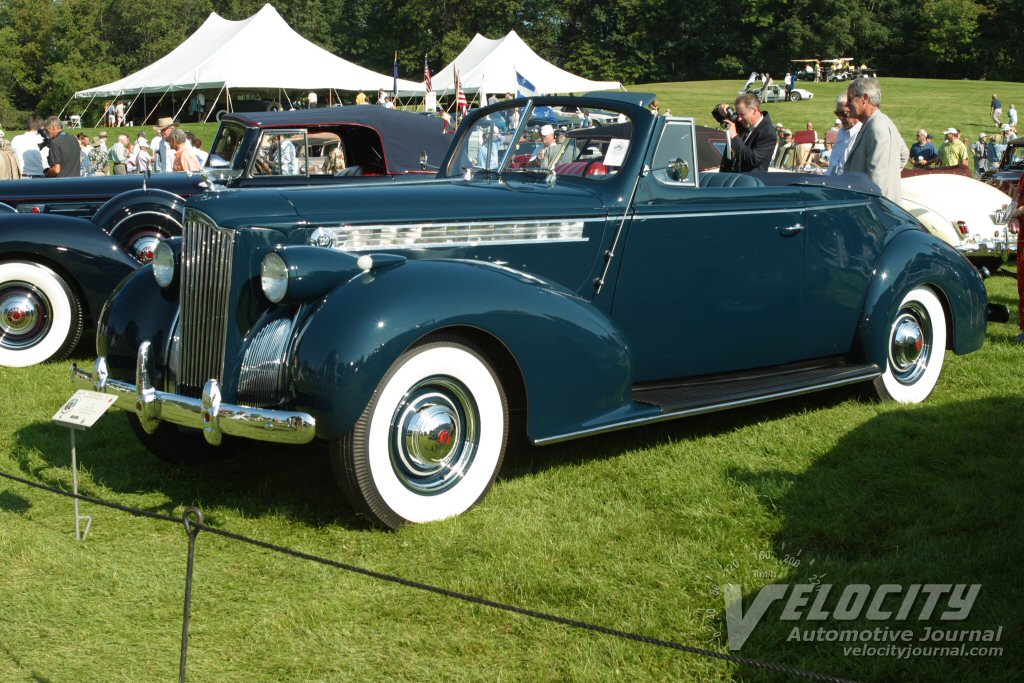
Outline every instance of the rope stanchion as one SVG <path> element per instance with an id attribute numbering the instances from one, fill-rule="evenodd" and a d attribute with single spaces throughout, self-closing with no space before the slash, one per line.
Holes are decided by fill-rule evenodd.
<path id="1" fill-rule="evenodd" d="M 799 669 L 758 659 L 738 656 L 587 622 L 492 600 L 310 554 L 213 527 L 204 525 L 201 509 L 194 507 L 185 508 L 181 518 L 171 517 L 51 487 L 0 471 L 1 477 L 67 497 L 79 498 L 93 504 L 126 512 L 132 515 L 180 524 L 184 523 L 189 540 L 185 603 L 179 683 L 184 683 L 188 635 L 195 539 L 200 530 L 226 538 L 296 558 L 313 562 L 383 581 L 502 611 L 605 635 L 728 662 L 781 674 L 828 683 L 856 683 L 849 679 Z"/>
<path id="2" fill-rule="evenodd" d="M 184 607 L 179 676 L 179 683 L 185 683 L 190 620 L 190 613 L 195 551 L 195 542 L 203 522 L 203 513 L 198 507 L 188 507 L 183 511 L 182 520 L 188 539 L 188 551 L 184 603 Z"/>

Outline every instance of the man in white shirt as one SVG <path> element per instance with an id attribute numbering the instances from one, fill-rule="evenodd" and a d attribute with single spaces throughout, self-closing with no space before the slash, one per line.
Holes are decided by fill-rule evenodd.
<path id="1" fill-rule="evenodd" d="M 160 117 L 154 129 L 160 135 L 153 138 L 152 148 L 153 162 L 152 169 L 153 173 L 166 172 L 173 172 L 175 153 L 167 139 L 175 128 L 173 117 Z"/>
<path id="2" fill-rule="evenodd" d="M 42 137 L 37 131 L 42 125 L 42 120 L 36 116 L 29 116 L 26 125 L 26 131 L 11 140 L 11 147 L 17 157 L 22 177 L 37 178 L 44 177 L 44 171 L 48 165 L 47 160 L 48 150 L 39 148 L 39 143 L 44 142 Z"/>
<path id="3" fill-rule="evenodd" d="M 830 153 L 827 174 L 832 175 L 838 175 L 842 174 L 851 148 L 863 124 L 851 115 L 848 108 L 847 94 L 843 93 L 836 98 L 835 114 L 841 123 L 842 128 L 839 132 L 836 142 Z"/>

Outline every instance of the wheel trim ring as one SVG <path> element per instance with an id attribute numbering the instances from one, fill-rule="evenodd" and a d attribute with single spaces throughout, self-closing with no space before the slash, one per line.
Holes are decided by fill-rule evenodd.
<path id="1" fill-rule="evenodd" d="M 931 319 L 923 305 L 916 302 L 910 302 L 904 306 L 896 317 L 891 328 L 889 347 L 889 361 L 893 378 L 902 385 L 913 385 L 923 376 L 929 365 L 932 350 L 933 334 Z M 906 339 L 901 339 L 901 334 L 916 326 L 919 333 L 918 341 L 919 345 L 912 355 L 906 344 Z"/>
<path id="2" fill-rule="evenodd" d="M 470 392 L 461 382 L 449 376 L 435 376 L 421 380 L 408 390 L 392 416 L 388 439 L 389 457 L 395 476 L 405 488 L 419 495 L 437 495 L 452 489 L 466 476 L 472 465 L 479 448 L 479 409 Z M 434 449 L 427 446 L 434 441 Z"/>
<path id="3" fill-rule="evenodd" d="M 48 336 L 53 323 L 53 305 L 40 288 L 24 281 L 12 281 L 4 284 L 0 292 L 0 348 L 15 351 L 19 351 L 34 347 Z M 25 315 L 27 320 L 36 319 L 26 330 L 7 323 L 10 318 L 12 323 L 19 322 L 12 319 L 15 315 Z"/>

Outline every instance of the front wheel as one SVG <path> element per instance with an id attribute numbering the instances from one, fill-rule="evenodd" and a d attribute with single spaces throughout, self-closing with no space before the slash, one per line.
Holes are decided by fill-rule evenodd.
<path id="1" fill-rule="evenodd" d="M 931 394 L 937 383 L 943 364 L 947 338 L 946 321 L 943 306 L 933 291 L 926 287 L 919 287 L 908 293 L 901 303 L 891 325 L 887 345 L 887 363 L 884 373 L 874 381 L 874 388 L 879 398 L 904 403 L 921 403 Z"/>
<path id="2" fill-rule="evenodd" d="M 24 367 L 50 360 L 61 360 L 71 354 L 81 337 L 84 317 L 79 300 L 71 286 L 57 273 L 48 267 L 32 262 L 12 261 L 0 264 L 0 366 Z"/>
<path id="3" fill-rule="evenodd" d="M 350 434 L 331 443 L 330 458 L 336 481 L 355 511 L 381 525 L 393 529 L 409 522 L 424 523 L 459 515 L 481 500 L 494 481 L 503 460 L 508 434 L 508 403 L 501 383 L 481 352 L 457 338 L 440 338 L 408 349 L 388 370 Z"/>

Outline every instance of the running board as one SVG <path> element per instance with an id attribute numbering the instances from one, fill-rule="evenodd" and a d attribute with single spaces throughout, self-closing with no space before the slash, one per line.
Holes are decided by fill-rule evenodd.
<path id="1" fill-rule="evenodd" d="M 828 361 L 778 367 L 751 372 L 734 373 L 668 382 L 650 383 L 633 386 L 632 397 L 634 403 L 659 408 L 660 413 L 615 422 L 567 434 L 536 440 L 536 445 L 544 445 L 677 418 L 725 410 L 834 388 L 875 379 L 883 374 L 881 368 L 874 364 L 853 364 L 838 359 Z"/>
<path id="2" fill-rule="evenodd" d="M 851 364 L 843 362 L 832 362 L 825 364 L 792 366 L 754 372 L 748 372 L 698 378 L 669 383 L 664 382 L 635 386 L 631 395 L 634 401 L 659 407 L 665 415 L 689 414 L 695 412 L 707 412 L 801 394 L 873 379 L 881 375 L 881 369 L 875 364 Z"/>

